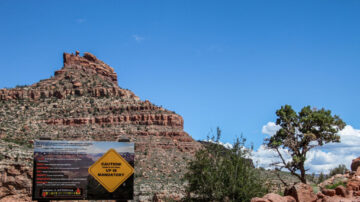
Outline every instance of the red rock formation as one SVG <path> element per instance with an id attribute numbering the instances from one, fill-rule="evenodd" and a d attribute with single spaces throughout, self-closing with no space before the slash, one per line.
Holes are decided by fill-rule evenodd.
<path id="1" fill-rule="evenodd" d="M 0 138 L 28 144 L 40 136 L 46 135 L 56 140 L 83 140 L 116 141 L 123 138 L 127 138 L 136 143 L 135 152 L 136 163 L 135 194 L 136 200 L 152 200 L 152 194 L 158 193 L 158 197 L 166 198 L 170 197 L 177 199 L 184 197 L 183 186 L 178 178 L 186 171 L 186 163 L 202 145 L 196 142 L 183 130 L 184 122 L 182 117 L 173 112 L 157 106 L 148 101 L 141 101 L 132 91 L 120 88 L 117 84 L 117 75 L 112 68 L 88 52 L 83 55 L 63 53 L 64 65 L 60 70 L 56 71 L 54 76 L 29 86 L 11 89 L 0 89 Z M 18 172 L 13 169 L 0 169 L 0 200 L 27 200 L 31 193 L 28 188 L 31 181 L 30 173 Z M 32 164 L 31 158 L 18 162 L 12 159 L 9 165 Z M 25 152 L 13 152 L 17 155 Z M 26 151 L 27 156 L 33 151 Z M 175 182 L 169 186 L 168 182 Z"/>
<path id="2" fill-rule="evenodd" d="M 36 84 L 27 87 L 12 89 L 0 89 L 0 100 L 16 100 L 21 99 L 38 100 L 41 98 L 46 98 L 55 97 L 59 99 L 63 99 L 72 95 L 81 95 L 88 94 L 95 97 L 102 97 L 106 96 L 119 97 L 128 97 L 140 100 L 131 91 L 125 90 L 117 86 L 117 75 L 112 68 L 98 59 L 93 55 L 89 53 L 85 53 L 83 57 L 76 55 L 65 53 L 63 55 L 64 61 L 64 65 L 62 69 L 55 72 L 55 77 L 49 79 L 43 80 Z M 86 78 L 90 78 L 92 77 L 98 77 L 98 79 L 109 83 L 106 87 L 102 86 L 91 86 L 89 85 L 85 86 L 80 82 Z M 65 81 L 70 79 L 71 86 L 65 86 L 66 82 Z"/>
<path id="3" fill-rule="evenodd" d="M 76 55 L 65 53 L 63 55 L 64 64 L 64 68 L 54 74 L 59 75 L 66 71 L 65 69 L 68 68 L 76 69 L 84 71 L 87 73 L 95 74 L 117 85 L 117 74 L 113 71 L 115 70 L 103 62 L 97 59 L 93 54 L 89 53 L 84 53 L 83 57 Z"/>
<path id="4" fill-rule="evenodd" d="M 39 100 L 42 98 L 48 98 L 55 97 L 59 99 L 63 99 L 68 96 L 75 95 L 84 95 L 85 93 L 94 97 L 129 97 L 134 99 L 139 100 L 139 98 L 129 91 L 114 87 L 109 88 L 101 87 L 95 87 L 86 89 L 82 88 L 80 83 L 75 83 L 73 89 L 54 90 L 50 88 L 39 89 L 35 88 L 23 89 L 9 89 L 11 90 L 4 89 L 0 89 L 0 100 Z"/>
<path id="5" fill-rule="evenodd" d="M 181 116 L 174 114 L 167 115 L 161 114 L 138 114 L 136 115 L 130 115 L 112 116 L 114 115 L 106 116 L 89 117 L 71 118 L 55 119 L 41 120 L 45 123 L 51 125 L 68 125 L 72 126 L 88 124 L 122 124 L 145 125 L 154 125 L 169 126 L 178 128 L 183 129 L 183 120 Z"/>

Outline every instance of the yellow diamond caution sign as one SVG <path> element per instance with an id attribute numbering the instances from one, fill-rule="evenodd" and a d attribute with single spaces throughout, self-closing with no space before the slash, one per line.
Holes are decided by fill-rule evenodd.
<path id="1" fill-rule="evenodd" d="M 90 167 L 89 167 L 88 171 L 108 192 L 113 192 L 123 183 L 134 173 L 134 168 L 120 155 L 113 149 L 108 150 L 103 156 Z"/>

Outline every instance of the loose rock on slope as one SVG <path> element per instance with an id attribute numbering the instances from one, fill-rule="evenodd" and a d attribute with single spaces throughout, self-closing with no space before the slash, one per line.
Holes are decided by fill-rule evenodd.
<path id="1" fill-rule="evenodd" d="M 316 194 L 314 193 L 312 188 L 309 184 L 297 183 L 290 187 L 286 189 L 285 194 L 284 192 L 285 197 L 275 194 L 268 194 L 261 198 L 256 197 L 251 200 L 251 202 L 265 202 L 280 201 L 293 200 L 290 198 L 284 198 L 291 196 L 297 202 L 360 202 L 360 173 L 354 171 L 350 174 L 343 174 L 345 175 L 338 174 L 337 178 L 341 179 L 346 178 L 346 187 L 340 185 L 333 189 L 326 189 L 324 184 L 321 188 L 322 190 Z M 360 165 L 354 166 L 354 162 L 357 162 L 360 158 L 360 157 L 353 160 L 351 167 L 352 167 L 352 170 L 359 170 Z M 334 179 L 333 177 L 332 181 L 333 183 Z"/>

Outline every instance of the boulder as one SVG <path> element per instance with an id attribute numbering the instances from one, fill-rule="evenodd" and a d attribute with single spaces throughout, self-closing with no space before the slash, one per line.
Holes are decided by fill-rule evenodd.
<path id="1" fill-rule="evenodd" d="M 353 194 L 353 196 L 360 196 L 360 191 L 354 191 Z"/>
<path id="2" fill-rule="evenodd" d="M 360 176 L 360 165 L 357 169 L 355 174 L 359 176 Z"/>
<path id="3" fill-rule="evenodd" d="M 337 192 L 333 189 L 322 189 L 322 193 L 327 196 L 334 196 L 336 193 Z"/>
<path id="4" fill-rule="evenodd" d="M 343 197 L 347 197 L 349 194 L 345 187 L 341 185 L 339 185 L 339 186 L 335 188 L 336 195 L 342 196 Z"/>
<path id="5" fill-rule="evenodd" d="M 330 177 L 332 178 L 327 179 L 321 183 L 320 182 L 319 187 L 323 189 L 324 188 L 329 185 L 332 185 L 340 182 L 345 183 L 347 183 L 349 175 L 350 174 L 337 174 L 337 175 Z"/>
<path id="6" fill-rule="evenodd" d="M 286 196 L 282 197 L 285 198 L 287 202 L 296 202 L 295 198 L 291 196 Z"/>
<path id="7" fill-rule="evenodd" d="M 352 160 L 351 169 L 353 171 L 357 171 L 357 169 L 360 165 L 360 157 L 357 158 Z"/>
<path id="8" fill-rule="evenodd" d="M 326 196 L 321 192 L 319 192 L 315 195 L 317 195 L 318 200 L 324 198 Z"/>
<path id="9" fill-rule="evenodd" d="M 253 198 L 252 197 L 251 202 L 271 202 L 267 199 L 257 197 Z"/>
<path id="10" fill-rule="evenodd" d="M 339 196 L 332 196 L 334 197 L 325 196 L 325 198 L 320 201 L 323 202 L 355 202 L 359 200 L 357 199 L 353 200 L 353 199 L 344 198 Z"/>
<path id="11" fill-rule="evenodd" d="M 352 179 L 348 181 L 347 186 L 347 190 L 359 191 L 360 189 L 360 180 L 354 179 Z"/>
<path id="12" fill-rule="evenodd" d="M 262 198 L 257 197 L 252 199 L 251 202 L 296 202 L 296 200 L 291 196 L 281 196 L 277 194 L 273 193 L 268 193 L 270 194 L 267 194 Z"/>
<path id="13" fill-rule="evenodd" d="M 292 196 L 297 202 L 315 202 L 317 199 L 317 197 L 313 191 L 312 187 L 310 185 L 302 183 L 297 183 L 291 187 L 286 189 L 284 195 L 288 196 Z"/>
<path id="14" fill-rule="evenodd" d="M 273 193 L 268 193 L 270 194 L 266 194 L 263 198 L 269 200 L 271 202 L 287 202 L 287 200 L 283 197 L 277 194 Z"/>

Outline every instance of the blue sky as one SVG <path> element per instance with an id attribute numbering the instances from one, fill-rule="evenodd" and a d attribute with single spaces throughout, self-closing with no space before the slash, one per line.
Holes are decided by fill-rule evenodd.
<path id="1" fill-rule="evenodd" d="M 218 126 L 223 130 L 223 142 L 231 142 L 242 133 L 258 149 L 266 136 L 262 131 L 263 126 L 276 120 L 275 112 L 281 105 L 290 104 L 297 110 L 306 105 L 329 108 L 355 129 L 360 128 L 358 116 L 360 112 L 360 94 L 358 90 L 360 43 L 360 1 L 268 1 L 264 0 L 242 1 L 64 1 L 13 1 L 1 0 L 0 5 L 0 68 L 0 88 L 14 86 L 20 84 L 30 84 L 51 76 L 54 71 L 62 67 L 62 52 L 90 52 L 114 68 L 118 75 L 120 86 L 131 90 L 143 100 L 147 99 L 156 104 L 161 105 L 182 115 L 185 121 L 185 130 L 196 139 L 203 139 Z"/>

